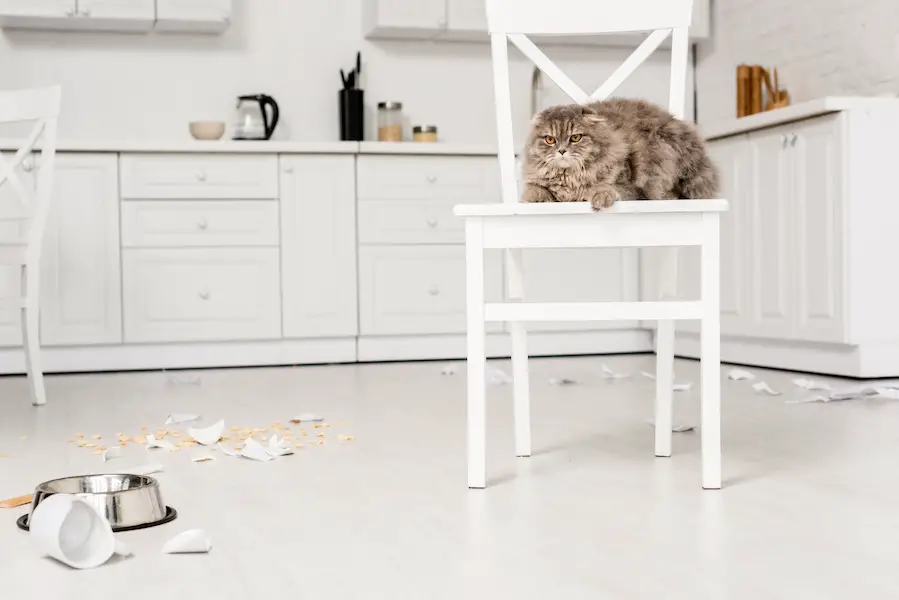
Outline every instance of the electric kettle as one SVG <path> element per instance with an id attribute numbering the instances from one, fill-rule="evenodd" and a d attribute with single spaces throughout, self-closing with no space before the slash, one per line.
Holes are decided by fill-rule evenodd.
<path id="1" fill-rule="evenodd" d="M 270 140 L 279 119 L 279 110 L 278 105 L 272 97 L 262 94 L 248 95 L 238 97 L 234 127 L 233 140 Z"/>

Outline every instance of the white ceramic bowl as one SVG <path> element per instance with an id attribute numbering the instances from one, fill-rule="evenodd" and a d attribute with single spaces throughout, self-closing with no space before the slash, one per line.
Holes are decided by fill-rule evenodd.
<path id="1" fill-rule="evenodd" d="M 192 137 L 198 140 L 218 140 L 224 135 L 225 129 L 225 123 L 217 121 L 196 121 L 189 123 L 189 129 Z"/>

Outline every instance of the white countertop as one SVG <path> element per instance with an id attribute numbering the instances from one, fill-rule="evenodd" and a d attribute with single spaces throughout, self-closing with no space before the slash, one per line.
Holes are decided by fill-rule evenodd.
<path id="1" fill-rule="evenodd" d="M 708 126 L 702 126 L 701 130 L 706 139 L 710 140 L 773 126 L 783 123 L 794 121 L 830 113 L 848 110 L 879 110 L 890 109 L 899 110 L 899 98 L 865 97 L 826 97 L 748 116 Z"/>
<path id="2" fill-rule="evenodd" d="M 454 155 L 487 156 L 496 155 L 495 147 L 488 145 L 443 143 L 405 142 L 394 143 L 384 142 L 339 142 L 261 141 L 237 141 L 229 140 L 211 141 L 183 140 L 132 140 L 90 139 L 86 140 L 60 139 L 57 145 L 58 152 L 120 152 L 143 153 L 264 153 L 305 154 L 392 154 L 415 155 Z M 8 150 L 17 149 L 22 140 L 14 139 L 0 139 L 0 149 Z"/>

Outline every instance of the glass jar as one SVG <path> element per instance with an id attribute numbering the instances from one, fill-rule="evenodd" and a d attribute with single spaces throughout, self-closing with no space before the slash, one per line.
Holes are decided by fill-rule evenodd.
<path id="1" fill-rule="evenodd" d="M 384 142 L 399 142 L 403 141 L 403 122 L 402 103 L 398 102 L 382 102 L 378 104 L 378 140 Z"/>
<path id="2" fill-rule="evenodd" d="M 438 142 L 438 131 L 436 126 L 432 125 L 417 125 L 413 127 L 413 141 L 418 142 Z"/>

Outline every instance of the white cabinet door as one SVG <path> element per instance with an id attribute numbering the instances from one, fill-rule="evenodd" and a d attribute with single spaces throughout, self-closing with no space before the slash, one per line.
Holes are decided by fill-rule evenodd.
<path id="1" fill-rule="evenodd" d="M 147 30 L 151 29 L 155 20 L 155 0 L 77 0 L 77 11 L 79 16 L 88 19 L 94 24 L 107 21 L 109 28 L 128 28 L 136 30 L 140 29 Z"/>
<path id="2" fill-rule="evenodd" d="M 355 336 L 357 331 L 355 184 L 354 156 L 281 156 L 281 229 L 283 320 L 283 335 L 287 338 Z"/>
<path id="3" fill-rule="evenodd" d="M 74 14 L 76 10 L 76 0 L 0 0 L 0 18 L 15 17 L 57 18 L 64 18 Z"/>
<path id="4" fill-rule="evenodd" d="M 58 154 L 54 192 L 43 246 L 41 288 L 41 342 L 45 345 L 77 345 L 122 343 L 121 287 L 117 158 L 115 154 Z"/>
<path id="5" fill-rule="evenodd" d="M 633 249 L 527 249 L 523 252 L 525 302 L 577 302 L 638 301 L 638 268 L 637 251 Z M 583 322 L 534 322 L 527 325 L 528 331 L 577 331 L 607 329 L 625 329 L 638 327 L 637 321 L 587 321 Z"/>
<path id="6" fill-rule="evenodd" d="M 446 0 L 363 0 L 363 27 L 365 36 L 369 38 L 388 38 L 431 39 L 446 28 L 447 11 Z"/>
<path id="7" fill-rule="evenodd" d="M 749 143 L 751 174 L 754 184 L 749 204 L 748 227 L 750 234 L 747 248 L 750 255 L 750 275 L 752 316 L 751 331 L 755 337 L 791 338 L 795 319 L 792 297 L 794 270 L 792 266 L 792 240 L 795 234 L 791 228 L 794 199 L 792 193 L 793 168 L 788 144 L 790 129 L 785 126 L 750 134 Z"/>
<path id="8" fill-rule="evenodd" d="M 4 182 L 0 187 L 0 243 L 4 240 L 20 239 L 25 233 L 22 218 L 27 214 L 20 201 L 8 182 Z M 18 346 L 22 343 L 20 320 L 20 310 L 0 310 L 0 346 Z M 21 268 L 12 266 L 0 266 L 0 299 L 21 296 Z M 35 192 L 35 182 L 33 168 L 33 159 L 28 157 L 16 171 L 18 178 L 27 189 Z"/>
<path id="9" fill-rule="evenodd" d="M 789 135 L 790 153 L 792 157 L 794 181 L 792 198 L 794 221 L 789 230 L 794 246 L 793 264 L 796 269 L 790 279 L 795 288 L 794 298 L 796 305 L 796 338 L 809 341 L 848 342 L 845 314 L 845 279 L 844 233 L 845 218 L 843 173 L 845 169 L 841 156 L 842 137 L 840 115 L 833 115 L 796 124 Z"/>
<path id="10" fill-rule="evenodd" d="M 232 15 L 232 0 L 156 0 L 156 29 L 162 31 L 189 31 L 214 33 L 223 31 L 230 26 Z"/>
<path id="11" fill-rule="evenodd" d="M 440 35 L 440 39 L 467 41 L 486 41 L 488 37 L 487 31 L 486 4 L 485 0 L 447 0 L 446 7 L 446 16 L 447 24 L 446 31 Z"/>

